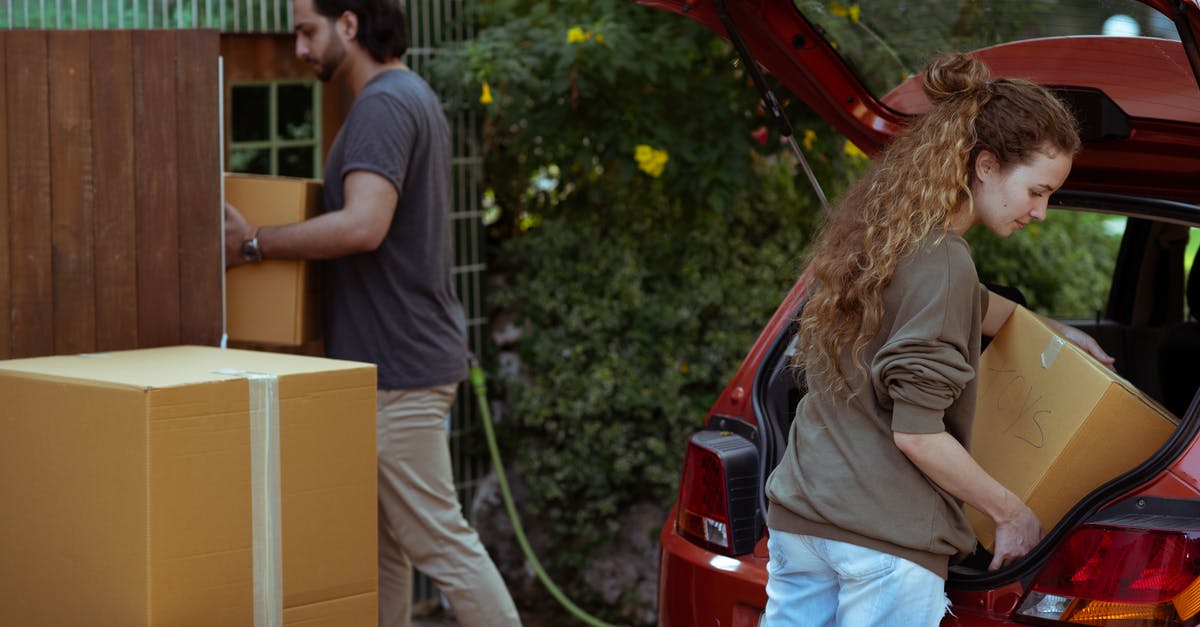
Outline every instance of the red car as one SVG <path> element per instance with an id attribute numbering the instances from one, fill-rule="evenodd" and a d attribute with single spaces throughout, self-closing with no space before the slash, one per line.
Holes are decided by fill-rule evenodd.
<path id="1" fill-rule="evenodd" d="M 637 0 L 694 19 L 746 48 L 759 65 L 863 150 L 873 155 L 926 104 L 916 73 L 935 51 L 973 50 L 998 75 L 1028 78 L 1057 90 L 1079 115 L 1084 146 L 1065 185 L 1052 199 L 1053 213 L 1090 212 L 1105 214 L 1113 236 L 1112 257 L 1102 263 L 1108 285 L 1080 285 L 1074 276 L 1052 276 L 1056 286 L 1098 294 L 1094 310 L 1049 312 L 1091 333 L 1116 360 L 1118 372 L 1182 418 L 1175 433 L 1151 458 L 1088 494 L 1022 559 L 995 573 L 973 561 L 953 566 L 946 587 L 954 606 L 942 625 L 1058 625 L 1159 626 L 1200 624 L 1200 411 L 1193 400 L 1200 385 L 1200 67 L 1200 0 L 989 0 L 865 2 L 814 0 Z M 659 614 L 661 626 L 756 626 L 766 602 L 766 545 L 764 481 L 780 457 L 803 385 L 787 370 L 795 317 L 812 282 L 803 274 L 791 289 L 706 417 L 704 428 L 689 438 L 679 497 L 661 532 Z M 1048 255 L 1072 255 L 1070 241 Z"/>

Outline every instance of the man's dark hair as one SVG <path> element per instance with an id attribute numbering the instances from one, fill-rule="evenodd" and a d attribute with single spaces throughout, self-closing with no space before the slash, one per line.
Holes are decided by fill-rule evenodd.
<path id="1" fill-rule="evenodd" d="M 376 62 L 383 63 L 393 59 L 400 60 L 409 48 L 407 22 L 399 0 L 314 0 L 314 5 L 317 12 L 326 18 L 335 19 L 348 10 L 358 16 L 358 28 L 356 39 Z"/>

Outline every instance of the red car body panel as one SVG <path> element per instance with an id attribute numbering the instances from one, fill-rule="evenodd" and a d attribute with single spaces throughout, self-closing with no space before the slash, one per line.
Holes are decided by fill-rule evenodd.
<path id="1" fill-rule="evenodd" d="M 679 535 L 669 524 L 660 535 L 661 555 L 658 601 L 661 627 L 710 624 L 735 625 L 737 616 L 749 612 L 753 617 L 752 626 L 757 624 L 758 616 L 766 602 L 766 553 L 765 540 L 760 540 L 753 553 L 734 558 L 715 555 Z M 669 520 L 675 520 L 676 510 L 672 508 Z M 720 573 L 719 577 L 712 577 L 713 572 Z"/>

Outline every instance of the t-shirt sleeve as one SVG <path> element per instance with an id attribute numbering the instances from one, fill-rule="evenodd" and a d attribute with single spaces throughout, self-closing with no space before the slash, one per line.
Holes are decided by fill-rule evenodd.
<path id="1" fill-rule="evenodd" d="M 342 130 L 345 149 L 344 162 L 340 175 L 343 179 L 352 171 L 367 171 L 380 175 L 393 184 L 398 194 L 402 194 L 409 161 L 418 132 L 414 116 L 405 114 L 403 105 L 394 97 L 383 93 L 370 96 L 355 103 L 355 115 L 348 117 L 347 124 Z"/>
<path id="2" fill-rule="evenodd" d="M 899 301 L 895 321 L 888 338 L 871 363 L 872 383 L 881 405 L 892 410 L 892 430 L 905 433 L 937 433 L 945 430 L 944 412 L 959 396 L 976 373 L 969 361 L 969 343 L 974 312 L 974 299 L 978 297 L 978 278 L 956 266 L 953 257 L 943 248 L 913 264 L 903 264 L 889 289 L 898 290 L 891 297 Z"/>

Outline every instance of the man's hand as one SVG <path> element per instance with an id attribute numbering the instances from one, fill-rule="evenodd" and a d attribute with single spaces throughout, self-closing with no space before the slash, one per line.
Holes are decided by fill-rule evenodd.
<path id="1" fill-rule="evenodd" d="M 225 267 L 228 269 L 245 263 L 241 251 L 242 242 L 249 237 L 252 231 L 253 227 L 234 206 L 226 202 L 224 206 L 224 229 Z"/>
<path id="2" fill-rule="evenodd" d="M 1041 524 L 1036 515 L 1013 495 L 1012 499 L 1016 508 L 1011 518 L 996 521 L 995 544 L 993 554 L 993 559 L 988 568 L 989 571 L 995 571 L 1028 553 L 1041 539 L 1044 533 Z"/>

